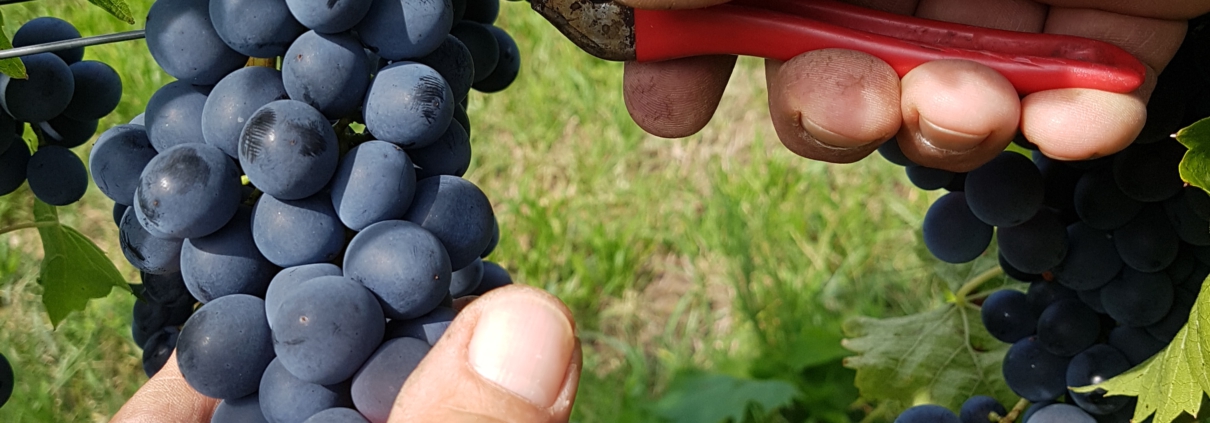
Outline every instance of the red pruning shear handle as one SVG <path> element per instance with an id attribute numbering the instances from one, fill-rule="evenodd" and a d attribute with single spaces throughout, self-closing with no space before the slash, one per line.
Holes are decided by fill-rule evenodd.
<path id="1" fill-rule="evenodd" d="M 1006 77 L 1021 94 L 1060 88 L 1087 88 L 1122 93 L 1132 92 L 1144 82 L 1146 68 L 1134 56 L 1112 44 L 1074 36 L 1016 32 L 949 23 L 886 13 L 829 0 L 738 0 L 707 8 L 684 10 L 643 10 L 595 0 L 530 0 L 533 8 L 545 16 L 571 40 L 591 54 L 609 60 L 656 61 L 703 55 L 730 54 L 785 60 L 806 52 L 826 48 L 840 48 L 866 52 L 890 64 L 901 77 L 920 64 L 939 59 L 963 59 L 985 64 Z"/>

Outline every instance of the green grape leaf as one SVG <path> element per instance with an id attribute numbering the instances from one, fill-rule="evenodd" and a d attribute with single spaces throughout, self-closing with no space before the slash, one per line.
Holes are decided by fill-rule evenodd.
<path id="1" fill-rule="evenodd" d="M 654 406 L 658 415 L 674 423 L 713 423 L 727 421 L 738 423 L 743 422 L 748 412 L 754 410 L 757 414 L 767 413 L 790 404 L 800 394 L 792 384 L 778 380 L 759 380 L 743 379 L 724 374 L 689 371 L 677 375 L 662 398 Z"/>
<path id="2" fill-rule="evenodd" d="M 10 77 L 20 79 L 27 79 L 28 77 L 25 66 L 22 61 L 17 58 L 11 58 L 7 59 L 0 59 L 0 72 Z M 4 24 L 4 17 L 0 12 L 0 50 L 12 49 L 13 47 L 10 40 L 6 34 Z"/>
<path id="3" fill-rule="evenodd" d="M 1097 389 L 1104 389 L 1108 395 L 1122 395 L 1139 397 L 1133 421 L 1142 421 L 1154 414 L 1154 423 L 1171 423 L 1185 413 L 1196 417 L 1201 410 L 1203 394 L 1210 391 L 1210 374 L 1206 364 L 1210 357 L 1210 313 L 1205 309 L 1209 284 L 1204 286 L 1185 326 L 1165 349 L 1147 361 L 1126 372 L 1098 385 L 1074 388 L 1076 392 L 1091 392 Z"/>
<path id="4" fill-rule="evenodd" d="M 89 239 L 73 228 L 60 224 L 56 208 L 35 199 L 34 214 L 37 223 L 47 225 L 38 227 L 44 250 L 44 255 L 38 280 L 44 290 L 42 298 L 52 324 L 56 327 L 73 311 L 83 310 L 90 299 L 105 297 L 115 286 L 129 290 L 127 283 L 110 259 Z"/>
<path id="5" fill-rule="evenodd" d="M 1188 149 L 1179 165 L 1180 176 L 1185 181 L 1204 190 L 1210 190 L 1210 118 L 1206 118 L 1178 131 L 1175 135 L 1176 139 Z"/>
<path id="6" fill-rule="evenodd" d="M 957 411 L 964 401 L 974 395 L 989 395 L 1004 404 L 1014 404 L 1018 399 L 1004 382 L 1000 365 L 1009 346 L 993 338 L 982 325 L 979 313 L 976 308 L 952 303 L 936 310 L 907 316 L 882 319 L 858 317 L 845 323 L 844 330 L 847 338 L 842 345 L 858 354 L 845 359 L 845 366 L 856 371 L 855 383 L 865 399 L 896 401 L 904 406 L 921 403 L 932 403 Z"/>
<path id="7" fill-rule="evenodd" d="M 129 24 L 135 24 L 135 20 L 130 8 L 125 0 L 87 0 L 92 4 L 97 6 L 109 13 L 118 19 Z"/>

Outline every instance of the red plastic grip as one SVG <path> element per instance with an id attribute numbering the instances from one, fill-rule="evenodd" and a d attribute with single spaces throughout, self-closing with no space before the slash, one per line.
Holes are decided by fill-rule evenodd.
<path id="1" fill-rule="evenodd" d="M 1118 47 L 1104 42 L 1073 36 L 1006 31 L 928 20 L 876 11 L 827 0 L 737 0 L 731 3 L 700 9 L 667 11 L 635 10 L 636 57 L 640 61 L 655 61 L 702 55 L 726 54 L 743 55 L 785 60 L 809 51 L 828 48 L 840 48 L 866 52 L 887 62 L 901 76 L 924 62 L 943 59 L 964 59 L 984 64 L 1004 75 L 1021 94 L 1060 88 L 1087 88 L 1122 93 L 1132 92 L 1144 82 L 1145 68 L 1135 57 Z"/>

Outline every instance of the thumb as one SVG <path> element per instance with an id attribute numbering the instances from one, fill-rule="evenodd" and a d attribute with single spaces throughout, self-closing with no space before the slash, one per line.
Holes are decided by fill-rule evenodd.
<path id="1" fill-rule="evenodd" d="M 440 340 L 408 378 L 394 404 L 389 422 L 435 421 L 448 422 L 568 422 L 579 382 L 582 360 L 580 345 L 570 311 L 555 297 L 543 291 L 525 285 L 509 285 L 491 291 L 471 303 L 461 311 Z"/>
<path id="2" fill-rule="evenodd" d="M 206 397 L 192 389 L 183 378 L 177 363 L 176 352 L 174 351 L 162 369 L 143 385 L 112 419 L 111 423 L 175 422 L 188 423 L 192 422 L 199 423 L 209 422 L 219 400 Z"/>

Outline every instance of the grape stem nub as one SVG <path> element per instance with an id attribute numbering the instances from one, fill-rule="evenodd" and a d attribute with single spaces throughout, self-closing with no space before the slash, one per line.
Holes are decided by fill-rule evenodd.
<path id="1" fill-rule="evenodd" d="M 955 302 L 960 306 L 964 306 L 968 305 L 968 297 L 983 284 L 1005 273 L 1001 267 L 996 266 L 975 276 L 963 285 L 955 294 Z"/>

